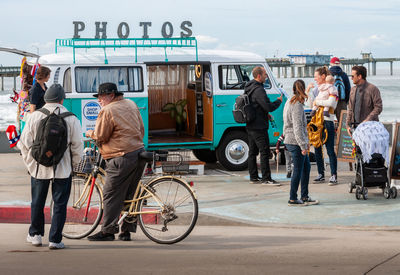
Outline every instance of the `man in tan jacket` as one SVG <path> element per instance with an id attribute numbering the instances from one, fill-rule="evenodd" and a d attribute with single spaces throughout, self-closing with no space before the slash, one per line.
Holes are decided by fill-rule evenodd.
<path id="1" fill-rule="evenodd" d="M 382 101 L 379 89 L 374 85 L 366 81 L 367 69 L 363 66 L 353 66 L 351 77 L 355 86 L 351 88 L 350 96 L 347 108 L 347 114 L 346 125 L 349 135 L 351 135 L 350 129 L 365 121 L 379 121 L 379 115 L 382 111 Z"/>
<path id="2" fill-rule="evenodd" d="M 89 241 L 111 241 L 115 239 L 114 234 L 119 233 L 118 219 L 123 206 L 123 200 L 132 198 L 142 174 L 145 165 L 145 161 L 139 159 L 140 152 L 144 150 L 143 138 L 144 134 L 144 125 L 138 107 L 133 101 L 123 98 L 123 93 L 117 90 L 117 86 L 113 83 L 104 83 L 99 86 L 98 94 L 93 95 L 97 98 L 102 108 L 97 118 L 95 130 L 89 130 L 85 135 L 96 140 L 103 158 L 106 160 L 106 182 L 103 189 L 103 201 L 104 211 L 102 228 L 100 232 L 88 237 Z M 130 232 L 136 232 L 136 223 L 130 223 L 124 222 L 121 227 L 120 240 L 127 241 L 131 241 Z"/>

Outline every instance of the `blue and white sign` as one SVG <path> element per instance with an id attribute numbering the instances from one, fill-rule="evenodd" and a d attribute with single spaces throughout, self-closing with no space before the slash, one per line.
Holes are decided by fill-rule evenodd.
<path id="1" fill-rule="evenodd" d="M 93 100 L 82 100 L 82 129 L 84 133 L 88 130 L 94 130 L 97 118 L 101 108 L 100 104 L 97 101 Z"/>

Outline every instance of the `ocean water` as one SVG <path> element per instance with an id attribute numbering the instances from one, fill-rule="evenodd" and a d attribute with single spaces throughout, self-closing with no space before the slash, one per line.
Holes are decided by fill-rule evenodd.
<path id="1" fill-rule="evenodd" d="M 385 75 L 367 76 L 367 81 L 377 86 L 380 90 L 383 103 L 383 108 L 382 112 L 379 117 L 381 122 L 394 121 L 400 121 L 400 74 L 391 76 Z M 296 79 L 292 78 L 280 78 L 276 80 L 282 84 L 284 89 L 288 92 L 288 94 L 292 95 L 293 84 Z M 305 82 L 307 86 L 310 82 L 314 82 L 314 78 L 302 78 Z M 351 79 L 350 78 L 350 82 L 353 87 Z"/>
<path id="2" fill-rule="evenodd" d="M 380 89 L 383 102 L 383 110 L 380 116 L 380 121 L 400 121 L 400 74 L 396 74 L 392 76 L 388 75 L 367 76 L 367 80 L 375 85 Z M 0 130 L 6 129 L 8 125 L 12 124 L 16 125 L 17 113 L 17 104 L 11 102 L 10 97 L 12 94 L 13 82 L 13 78 L 4 78 L 4 91 L 0 91 Z M 286 91 L 291 95 L 293 83 L 296 79 L 288 78 L 277 78 L 277 81 L 281 83 Z M 303 78 L 307 86 L 311 82 L 313 82 L 313 78 Z M 20 89 L 20 79 L 17 77 L 17 90 Z"/>

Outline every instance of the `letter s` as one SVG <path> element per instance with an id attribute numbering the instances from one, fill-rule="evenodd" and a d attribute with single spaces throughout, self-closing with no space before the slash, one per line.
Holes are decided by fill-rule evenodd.
<path id="1" fill-rule="evenodd" d="M 187 32 L 188 33 L 181 32 L 181 36 L 182 38 L 187 37 L 191 37 L 192 33 L 192 30 L 189 28 L 187 27 L 192 27 L 192 22 L 188 21 L 183 21 L 181 24 L 181 28 L 182 30 Z"/>

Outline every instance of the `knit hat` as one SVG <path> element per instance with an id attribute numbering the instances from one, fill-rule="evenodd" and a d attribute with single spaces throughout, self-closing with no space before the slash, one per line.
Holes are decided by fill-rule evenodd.
<path id="1" fill-rule="evenodd" d="M 331 57 L 330 63 L 332 66 L 336 66 L 340 65 L 340 62 L 339 58 L 335 57 L 333 57 L 332 59 Z"/>
<path id="2" fill-rule="evenodd" d="M 123 93 L 118 91 L 116 84 L 107 82 L 109 83 L 104 83 L 100 84 L 98 89 L 98 93 L 93 95 L 94 97 L 98 97 L 101 94 L 109 94 L 113 93 L 116 95 L 114 96 L 123 95 Z"/>
<path id="3" fill-rule="evenodd" d="M 61 102 L 61 100 L 65 99 L 65 92 L 63 87 L 59 84 L 52 84 L 46 91 L 44 97 L 44 101 L 47 103 L 57 103 Z"/>

